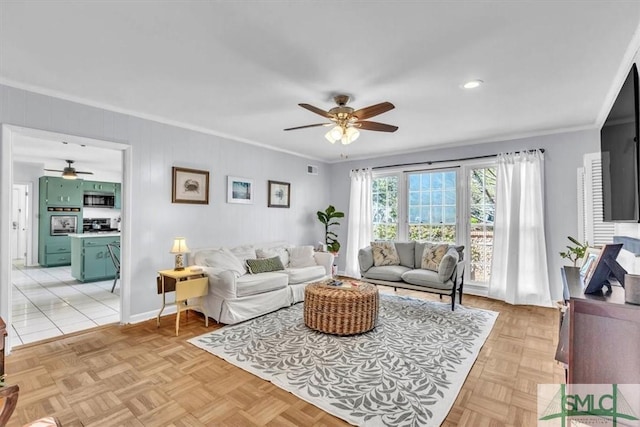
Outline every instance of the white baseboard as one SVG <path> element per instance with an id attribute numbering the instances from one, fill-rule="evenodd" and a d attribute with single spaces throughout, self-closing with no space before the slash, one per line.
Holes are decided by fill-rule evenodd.
<path id="1" fill-rule="evenodd" d="M 463 290 L 463 294 L 467 294 L 479 296 L 488 297 L 488 286 L 484 285 L 478 285 L 470 283 L 465 283 Z"/>
<path id="2" fill-rule="evenodd" d="M 127 323 L 134 324 L 143 322 L 157 317 L 159 310 L 154 310 L 148 312 L 136 314 L 137 315 L 132 315 Z M 162 317 L 167 316 L 165 315 L 175 314 L 177 310 L 175 305 L 171 305 L 164 308 Z"/>

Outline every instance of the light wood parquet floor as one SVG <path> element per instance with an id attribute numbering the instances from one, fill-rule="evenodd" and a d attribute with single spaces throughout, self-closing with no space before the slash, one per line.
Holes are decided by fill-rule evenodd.
<path id="1" fill-rule="evenodd" d="M 179 337 L 175 337 L 175 315 L 165 316 L 157 329 L 155 319 L 135 325 L 113 325 L 43 343 L 18 347 L 6 359 L 7 383 L 20 385 L 18 405 L 8 426 L 18 426 L 47 415 L 56 415 L 64 426 L 342 426 L 348 424 L 285 391 L 187 343 L 188 339 L 219 327 L 214 321 L 205 329 L 202 317 L 190 312 L 187 320 L 182 321 Z M 559 318 L 557 310 L 526 306 L 513 306 L 486 298 L 464 295 L 463 305 L 499 311 L 500 315 L 443 426 L 519 426 L 536 426 L 536 391 L 538 383 L 558 383 L 564 381 L 564 370 L 554 360 Z M 430 294 L 399 290 L 397 293 L 427 299 L 438 299 Z M 381 292 L 393 292 L 392 288 L 381 288 Z"/>

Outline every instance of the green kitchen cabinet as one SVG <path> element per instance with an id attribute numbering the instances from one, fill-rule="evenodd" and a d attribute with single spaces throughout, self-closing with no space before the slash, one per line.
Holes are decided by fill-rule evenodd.
<path id="1" fill-rule="evenodd" d="M 74 206 L 78 207 L 83 205 L 83 198 L 82 181 L 65 179 L 58 177 L 43 176 L 39 178 L 40 200 L 47 206 Z"/>
<path id="2" fill-rule="evenodd" d="M 82 282 L 112 279 L 116 274 L 116 269 L 108 251 L 107 244 L 120 242 L 120 236 L 109 235 L 101 237 L 92 235 L 90 236 L 71 236 L 71 273 L 74 278 Z"/>
<path id="3" fill-rule="evenodd" d="M 121 209 L 121 205 L 122 189 L 121 183 L 116 183 L 115 186 L 115 193 L 114 208 L 117 209 Z"/>
<path id="4" fill-rule="evenodd" d="M 42 245 L 43 247 L 42 254 L 39 260 L 39 264 L 47 267 L 68 265 L 71 263 L 70 240 L 68 236 L 48 236 Z"/>
<path id="5" fill-rule="evenodd" d="M 107 182 L 91 181 L 84 180 L 82 184 L 82 188 L 84 192 L 96 192 L 113 194 L 116 190 L 116 183 L 111 182 Z"/>

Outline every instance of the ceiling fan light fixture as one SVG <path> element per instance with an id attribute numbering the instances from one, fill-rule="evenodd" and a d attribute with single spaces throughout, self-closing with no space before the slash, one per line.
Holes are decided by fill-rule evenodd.
<path id="1" fill-rule="evenodd" d="M 77 179 L 77 175 L 74 170 L 68 170 L 66 167 L 62 174 L 62 178 L 65 179 L 73 180 Z"/>
<path id="2" fill-rule="evenodd" d="M 333 139 L 336 141 L 342 138 L 345 132 L 341 126 L 335 126 L 330 132 Z"/>
<path id="3" fill-rule="evenodd" d="M 332 135 L 332 131 L 330 130 L 325 134 L 325 138 L 331 143 L 334 144 L 337 140 L 338 139 L 334 139 Z"/>
<path id="4" fill-rule="evenodd" d="M 348 127 L 344 133 L 344 134 L 341 139 L 341 141 L 343 145 L 347 145 L 355 141 L 359 137 L 360 133 L 357 129 L 352 127 Z"/>

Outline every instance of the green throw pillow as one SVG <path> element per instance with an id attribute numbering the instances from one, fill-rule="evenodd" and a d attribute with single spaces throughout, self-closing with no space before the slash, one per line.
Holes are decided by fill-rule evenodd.
<path id="1" fill-rule="evenodd" d="M 275 257 L 263 259 L 247 259 L 246 263 L 250 273 L 253 274 L 257 274 L 267 272 L 285 270 L 281 260 L 279 256 L 275 256 Z"/>

